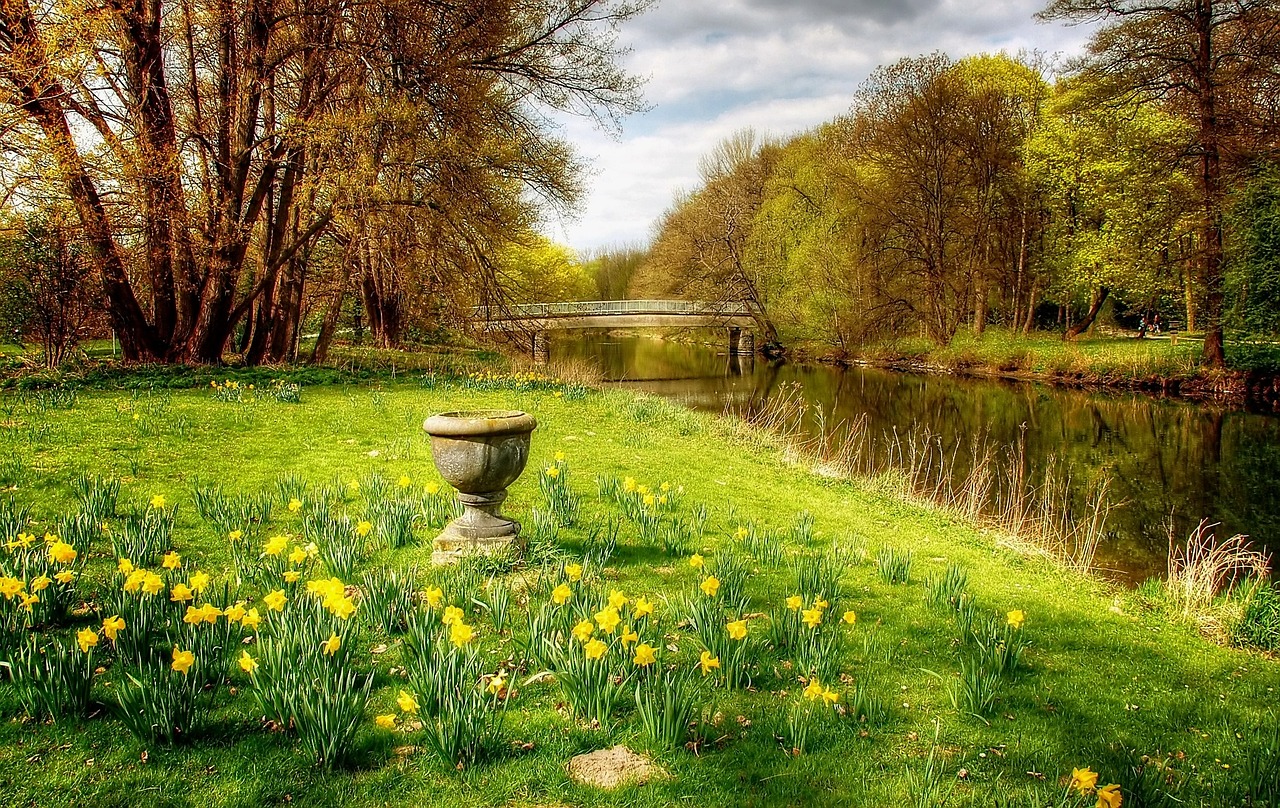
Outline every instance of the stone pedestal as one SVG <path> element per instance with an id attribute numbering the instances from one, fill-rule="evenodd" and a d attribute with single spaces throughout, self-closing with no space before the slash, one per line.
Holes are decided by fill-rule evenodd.
<path id="1" fill-rule="evenodd" d="M 458 498 L 464 510 L 462 515 L 450 523 L 434 541 L 432 564 L 452 564 L 469 554 L 490 554 L 511 548 L 516 550 L 520 524 L 501 515 L 501 505 L 507 496 L 506 488 L 518 478 L 527 464 L 531 437 L 536 421 L 532 416 L 518 411 L 447 412 L 427 419 L 423 428 L 430 434 L 433 459 L 443 478 L 458 491 Z"/>

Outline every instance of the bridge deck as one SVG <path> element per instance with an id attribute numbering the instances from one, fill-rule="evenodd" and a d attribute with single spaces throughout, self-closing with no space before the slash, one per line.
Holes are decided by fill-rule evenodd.
<path id="1" fill-rule="evenodd" d="M 716 303 L 700 301 L 660 300 L 624 300 L 620 301 L 585 301 L 562 303 L 516 305 L 503 309 L 477 306 L 476 315 L 488 329 L 511 328 L 530 330 L 585 328 L 681 327 L 751 326 L 755 321 L 748 308 L 740 303 Z"/>

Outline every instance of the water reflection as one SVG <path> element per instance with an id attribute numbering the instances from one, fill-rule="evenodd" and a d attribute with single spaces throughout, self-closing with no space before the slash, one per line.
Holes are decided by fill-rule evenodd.
<path id="1" fill-rule="evenodd" d="M 597 363 L 611 384 L 651 392 L 705 410 L 744 409 L 784 394 L 793 384 L 828 424 L 865 418 L 867 437 L 882 450 L 895 436 L 928 429 L 952 462 L 952 474 L 967 475 L 968 446 L 977 437 L 1009 448 L 1024 440 L 1023 473 L 1035 481 L 1050 467 L 1069 472 L 1078 506 L 1083 506 L 1089 482 L 1105 471 L 1111 477 L 1110 498 L 1122 506 L 1111 513 L 1110 534 L 1099 553 L 1099 562 L 1125 579 L 1138 580 L 1164 572 L 1170 532 L 1184 538 L 1202 517 L 1220 523 L 1219 536 L 1242 532 L 1268 548 L 1280 545 L 1280 490 L 1274 482 L 1280 474 L 1280 418 L 1133 395 L 1103 395 L 1034 385 L 913 375 L 872 369 L 785 365 L 728 356 L 724 349 L 636 337 L 613 338 L 589 335 L 564 338 L 551 349 L 554 358 L 576 358 Z"/>

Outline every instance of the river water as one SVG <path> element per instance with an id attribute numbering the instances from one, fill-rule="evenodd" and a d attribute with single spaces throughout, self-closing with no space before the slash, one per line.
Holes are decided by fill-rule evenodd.
<path id="1" fill-rule="evenodd" d="M 1033 384 L 899 373 L 877 369 L 777 364 L 750 358 L 730 359 L 724 349 L 643 337 L 588 334 L 562 337 L 551 345 L 552 360 L 583 360 L 599 367 L 607 384 L 650 392 L 705 411 L 757 411 L 770 402 L 803 400 L 809 406 L 803 427 L 844 436 L 835 426 L 852 424 L 863 462 L 878 466 L 891 454 L 908 457 L 912 446 L 928 445 L 956 487 L 970 473 L 976 446 L 984 447 L 998 469 L 991 495 L 992 504 L 1005 500 L 1014 475 L 1028 488 L 1042 487 L 1046 474 L 1056 481 L 1060 504 L 1078 514 L 1086 514 L 1102 480 L 1107 479 L 1106 499 L 1113 504 L 1096 563 L 1114 578 L 1132 583 L 1165 573 L 1170 536 L 1182 540 L 1204 518 L 1216 523 L 1219 537 L 1246 533 L 1258 547 L 1280 548 L 1280 417 L 1132 394 L 1101 394 Z"/>

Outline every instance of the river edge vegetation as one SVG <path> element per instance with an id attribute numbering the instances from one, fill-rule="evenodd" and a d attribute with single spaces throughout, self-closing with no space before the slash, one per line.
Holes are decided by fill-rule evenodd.
<path id="1" fill-rule="evenodd" d="M 1097 797 L 1070 788 L 1078 768 L 1080 785 L 1118 784 L 1126 805 L 1265 805 L 1280 791 L 1274 691 L 1280 677 L 1272 659 L 1207 643 L 1190 623 L 1173 619 L 1163 586 L 1124 592 L 1045 560 L 1019 555 L 945 511 L 908 505 L 865 484 L 813 474 L 804 457 L 738 421 L 694 413 L 656 399 L 460 364 L 362 383 L 304 387 L 249 371 L 192 389 L 32 391 L 6 399 L 5 513 L 30 506 L 33 521 L 6 542 L 6 576 L 22 556 L 49 566 L 36 637 L 58 643 L 87 680 L 88 717 L 32 722 L 23 713 L 84 707 L 73 699 L 42 703 L 12 681 L 0 688 L 0 781 L 13 804 L 384 804 L 665 804 L 685 798 L 729 804 L 1093 805 Z M 446 513 L 420 425 L 427 413 L 443 409 L 523 407 L 540 419 L 529 469 L 508 500 L 530 537 L 529 563 L 430 572 L 428 540 Z M 315 692 L 359 701 L 350 733 L 326 747 L 330 734 L 271 700 L 274 651 L 290 641 L 332 688 Z M 672 778 L 608 794 L 572 784 L 562 768 L 571 755 L 620 742 L 651 751 Z M 423 644 L 472 675 L 471 686 L 505 721 L 474 726 L 475 745 L 441 746 L 425 728 L 467 724 L 426 697 L 444 669 L 424 663 Z M 127 654 L 137 612 L 108 638 L 105 610 L 133 608 L 121 554 L 146 553 L 163 593 L 153 633 L 159 660 Z M 174 686 L 195 702 L 194 720 L 171 747 L 143 722 L 134 736 L 110 705 L 142 692 L 125 673 L 152 687 Z M 665 665 L 688 674 L 690 732 L 645 718 L 664 712 L 645 699 L 648 666 L 635 662 L 641 642 Z M 317 616 L 326 636 L 297 637 L 296 621 Z M 620 693 L 589 674 L 606 670 L 627 680 Z M 202 652 L 197 667 L 176 671 L 192 647 Z M 147 524 L 162 525 L 150 547 L 139 539 Z M 340 568 L 347 588 L 324 586 Z M 182 691 L 197 673 L 208 687 Z M 599 652 L 599 667 L 572 667 Z M 592 637 L 570 639 L 585 621 Z M 244 625 L 250 607 L 262 623 Z"/>

